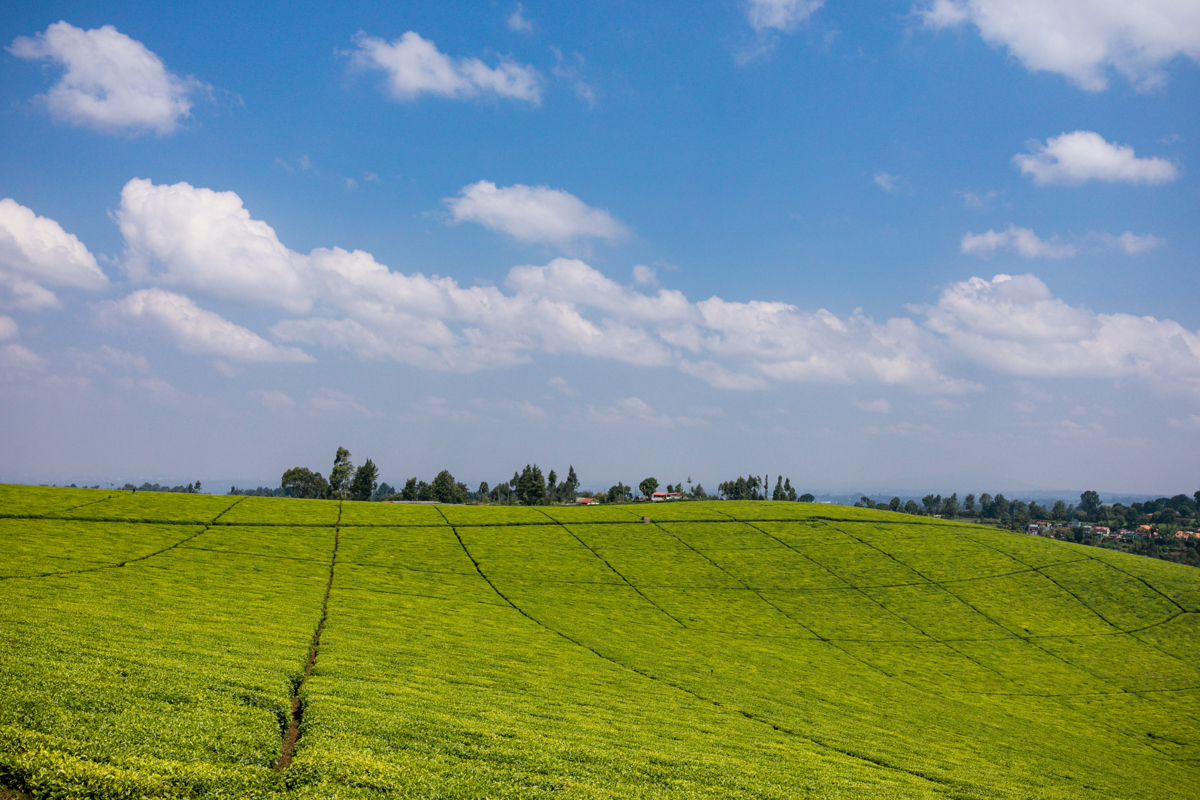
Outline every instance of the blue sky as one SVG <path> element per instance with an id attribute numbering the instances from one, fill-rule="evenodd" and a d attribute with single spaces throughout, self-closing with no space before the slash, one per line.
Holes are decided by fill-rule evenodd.
<path id="1" fill-rule="evenodd" d="M 326 470 L 338 444 L 377 462 L 390 483 L 448 468 L 461 480 L 498 482 L 526 463 L 578 471 L 585 486 L 692 478 L 709 486 L 737 474 L 788 474 L 802 490 L 1194 492 L 1200 480 L 1200 229 L 1199 225 L 1200 12 L 1194 3 L 1160 0 L 1132 9 L 1111 0 L 944 0 L 869 4 L 763 0 L 696 4 L 413 3 L 312 5 L 212 4 L 166 10 L 141 4 L 18 3 L 0 21 L 0 198 L 0 442 L 9 457 L 0 478 L 24 482 L 190 480 L 266 483 L 296 464 Z"/>

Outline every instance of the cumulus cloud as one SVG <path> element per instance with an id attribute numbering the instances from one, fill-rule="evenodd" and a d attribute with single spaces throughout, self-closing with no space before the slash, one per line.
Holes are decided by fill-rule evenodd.
<path id="1" fill-rule="evenodd" d="M 74 235 L 66 233 L 56 221 L 38 215 L 11 199 L 0 200 L 0 305 L 31 311 L 59 307 L 59 302 L 55 294 L 43 285 L 93 290 L 107 287 L 108 280 L 87 248 Z"/>
<path id="2" fill-rule="evenodd" d="M 149 180 L 133 179 L 124 186 L 116 219 L 126 244 L 122 267 L 135 283 L 151 280 L 162 285 L 199 291 L 222 299 L 281 305 L 290 311 L 303 312 L 312 307 L 311 288 L 305 278 L 303 259 L 281 244 L 271 226 L 252 218 L 234 192 L 218 192 L 185 184 L 155 185 Z"/>
<path id="3" fill-rule="evenodd" d="M 266 224 L 249 218 L 236 194 L 214 201 L 214 193 L 179 184 L 147 191 L 132 236 L 145 260 L 140 280 L 164 282 L 249 305 L 274 306 L 288 313 L 269 329 L 276 341 L 343 351 L 363 360 L 396 362 L 425 369 L 466 372 L 525 364 L 544 354 L 574 355 L 657 368 L 675 369 L 722 388 L 756 391 L 793 383 L 893 386 L 936 395 L 964 394 L 983 388 L 971 378 L 952 374 L 966 362 L 1003 375 L 1122 377 L 1145 375 L 1161 384 L 1200 383 L 1197 336 L 1175 323 L 1121 315 L 1100 315 L 1066 305 L 1033 276 L 976 279 L 948 286 L 935 306 L 914 310 L 926 319 L 901 317 L 878 322 L 858 311 L 846 316 L 767 301 L 731 302 L 715 296 L 698 302 L 671 288 L 621 285 L 579 259 L 556 258 L 545 264 L 511 268 L 504 286 L 461 287 L 452 278 L 393 272 L 366 252 L 319 248 L 306 255 L 288 250 Z M 123 300 L 118 311 L 127 317 L 149 320 L 192 351 L 236 360 L 305 360 L 304 353 L 274 345 L 170 292 L 150 288 Z M 214 280 L 234 260 L 240 265 L 238 279 Z M 163 203 L 162 215 L 155 213 L 155 197 Z M 627 419 L 634 409 L 615 407 Z"/>
<path id="4" fill-rule="evenodd" d="M 388 88 L 394 99 L 411 102 L 423 93 L 455 99 L 491 96 L 523 101 L 538 105 L 541 99 L 542 78 L 535 68 L 502 58 L 494 69 L 477 58 L 453 58 L 440 52 L 432 41 L 423 38 L 415 32 L 409 30 L 399 39 L 389 42 L 360 33 L 355 40 L 356 48 L 352 54 L 354 64 L 362 68 L 383 70 L 387 75 Z"/>
<path id="5" fill-rule="evenodd" d="M 1085 308 L 1073 307 L 1053 296 L 1044 283 L 1032 275 L 1013 276 L 1000 274 L 990 281 L 978 278 L 952 284 L 944 289 L 935 306 L 924 310 L 926 328 L 944 338 L 954 350 L 978 364 L 1004 374 L 1021 377 L 1142 378 L 1159 385 L 1200 386 L 1200 332 L 1189 331 L 1174 321 L 1120 314 L 1099 314 Z"/>
<path id="6" fill-rule="evenodd" d="M 1087 91 L 1103 91 L 1107 86 L 1107 71 L 1113 68 L 1141 89 L 1152 89 L 1165 83 L 1164 65 L 1181 55 L 1200 61 L 1200 5 L 1188 0 L 1143 0 L 1134 4 L 1125 0 L 934 0 L 918 4 L 914 9 L 928 28 L 945 28 L 971 23 L 992 46 L 1005 46 L 1028 70 L 1060 73 Z"/>
<path id="7" fill-rule="evenodd" d="M 1050 138 L 1044 145 L 1036 141 L 1030 143 L 1032 153 L 1015 155 L 1011 161 L 1038 185 L 1078 185 L 1090 180 L 1155 185 L 1174 181 L 1180 172 L 1171 162 L 1155 157 L 1137 157 L 1132 147 L 1108 142 L 1097 133 L 1088 131 L 1075 131 Z"/>
<path id="8" fill-rule="evenodd" d="M 174 131 L 192 108 L 191 95 L 208 87 L 194 79 L 179 77 L 167 71 L 161 59 L 139 42 L 119 32 L 111 25 L 85 31 L 60 20 L 33 37 L 18 37 L 7 50 L 15 56 L 29 60 L 53 62 L 65 69 L 61 79 L 45 94 L 37 98 L 57 120 L 110 133 L 148 131 L 164 134 Z"/>
<path id="9" fill-rule="evenodd" d="M 210 355 L 238 362 L 312 362 L 312 357 L 294 348 L 286 348 L 272 344 L 246 328 L 237 325 L 212 312 L 200 308 L 188 297 L 158 289 L 136 291 L 120 301 L 110 302 L 103 307 L 102 315 L 110 320 L 121 319 L 142 324 L 171 340 L 184 352 L 201 355 Z"/>
<path id="10" fill-rule="evenodd" d="M 1063 258 L 1074 257 L 1077 253 L 1077 248 L 1073 245 L 1061 243 L 1056 236 L 1048 240 L 1041 239 L 1030 229 L 1010 225 L 1008 229 L 997 232 L 993 230 L 978 234 L 968 233 L 963 236 L 960 245 L 961 252 L 987 257 L 999 250 L 1013 250 L 1027 258 Z"/>
<path id="11" fill-rule="evenodd" d="M 777 31 L 790 32 L 805 21 L 823 5 L 824 0 L 749 0 L 746 6 L 746 16 L 752 28 L 757 32 Z"/>
<path id="12" fill-rule="evenodd" d="M 505 233 L 522 242 L 547 243 L 566 248 L 579 239 L 593 239 L 620 240 L 628 235 L 628 229 L 607 211 L 589 206 L 570 193 L 544 186 L 532 187 L 520 184 L 500 188 L 490 181 L 482 180 L 462 188 L 457 197 L 444 199 L 455 222 L 475 222 L 495 231 Z"/>

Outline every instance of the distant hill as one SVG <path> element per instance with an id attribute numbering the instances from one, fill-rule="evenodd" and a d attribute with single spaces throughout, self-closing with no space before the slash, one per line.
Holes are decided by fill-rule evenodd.
<path id="1" fill-rule="evenodd" d="M 842 506 L 775 502 L 693 502 L 585 507 L 507 507 L 408 505 L 0 486 L 0 786 L 40 798 L 209 797 L 382 798 L 386 797 L 627 798 L 1130 798 L 1195 800 L 1200 777 L 1200 570 L 1162 561 L 957 523 Z"/>

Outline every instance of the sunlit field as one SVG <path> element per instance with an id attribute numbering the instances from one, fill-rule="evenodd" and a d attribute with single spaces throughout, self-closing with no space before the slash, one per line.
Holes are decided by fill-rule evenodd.
<path id="1" fill-rule="evenodd" d="M 39 798 L 213 797 L 932 798 L 1132 798 L 1193 800 L 1200 795 L 1200 570 L 1162 561 L 961 524 L 847 507 L 783 502 L 723 502 L 527 508 L 382 504 L 0 486 L 0 786 Z M 280 756 L 291 723 L 299 724 L 294 756 Z"/>

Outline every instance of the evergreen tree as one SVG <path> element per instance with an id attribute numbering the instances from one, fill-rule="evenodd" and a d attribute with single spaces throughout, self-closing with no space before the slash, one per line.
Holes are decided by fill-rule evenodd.
<path id="1" fill-rule="evenodd" d="M 349 451 L 343 447 L 337 447 L 334 464 L 329 477 L 329 491 L 331 496 L 340 499 L 347 493 L 349 481 L 353 474 L 354 469 L 350 459 L 351 455 Z"/>
<path id="2" fill-rule="evenodd" d="M 376 465 L 368 458 L 355 472 L 349 483 L 348 490 L 349 499 L 360 501 L 369 501 L 377 486 L 378 471 Z"/>

